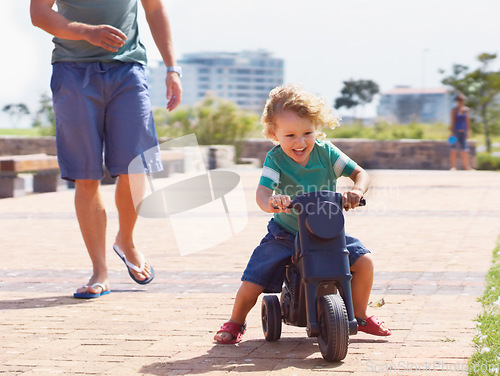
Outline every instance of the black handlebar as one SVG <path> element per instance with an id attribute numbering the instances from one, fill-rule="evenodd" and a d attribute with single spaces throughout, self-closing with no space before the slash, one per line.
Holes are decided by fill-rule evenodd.
<path id="1" fill-rule="evenodd" d="M 367 203 L 365 198 L 361 198 L 358 206 L 366 206 Z M 294 205 L 292 200 L 292 203 L 286 207 L 289 209 L 292 209 Z M 278 207 L 273 205 L 274 210 L 275 209 L 278 209 Z"/>

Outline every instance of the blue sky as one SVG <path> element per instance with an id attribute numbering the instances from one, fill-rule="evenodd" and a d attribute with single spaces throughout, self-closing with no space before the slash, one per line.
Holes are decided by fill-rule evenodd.
<path id="1" fill-rule="evenodd" d="M 354 0 L 346 1 L 324 0 L 164 0 L 171 19 L 176 54 L 179 59 L 185 53 L 201 51 L 230 51 L 265 49 L 285 60 L 285 81 L 302 84 L 307 89 L 325 97 L 330 104 L 339 94 L 344 79 L 371 79 L 378 83 L 382 91 L 391 89 L 396 85 L 424 86 L 431 87 L 440 86 L 441 75 L 437 72 L 441 67 L 449 71 L 453 63 L 461 63 L 475 67 L 475 57 L 482 52 L 500 53 L 500 25 L 498 18 L 500 3 L 496 0 L 465 1 L 461 0 Z M 0 108 L 9 103 L 25 102 L 34 113 L 41 93 L 49 92 L 51 41 L 50 35 L 30 25 L 28 0 L 2 0 L 3 10 L 0 15 L 0 29 L 4 38 L 0 75 L 2 86 L 0 93 Z M 143 17 L 141 15 L 141 34 L 151 62 L 160 58 Z M 365 111 L 365 116 L 374 116 L 376 106 L 369 106 Z M 0 126 L 5 126 L 10 119 L 0 112 Z"/>

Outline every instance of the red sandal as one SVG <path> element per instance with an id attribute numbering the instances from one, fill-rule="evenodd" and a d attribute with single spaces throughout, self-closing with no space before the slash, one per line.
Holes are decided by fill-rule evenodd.
<path id="1" fill-rule="evenodd" d="M 376 316 L 372 316 L 365 319 L 357 319 L 358 323 L 358 330 L 366 333 L 378 336 L 388 336 L 392 334 L 391 330 L 385 327 L 384 322 L 379 320 Z M 388 331 L 383 331 L 383 326 Z"/>
<path id="2" fill-rule="evenodd" d="M 229 321 L 229 322 L 224 323 L 221 328 L 217 333 L 218 334 L 222 332 L 225 332 L 230 334 L 233 336 L 233 340 L 223 341 L 215 340 L 220 344 L 235 344 L 241 341 L 242 337 L 242 336 L 246 331 L 246 323 L 242 325 L 237 324 Z"/>

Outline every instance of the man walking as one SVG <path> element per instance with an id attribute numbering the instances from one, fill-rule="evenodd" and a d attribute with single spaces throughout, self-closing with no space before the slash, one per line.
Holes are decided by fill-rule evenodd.
<path id="1" fill-rule="evenodd" d="M 137 218 L 131 195 L 128 174 L 128 165 L 137 156 L 159 144 L 154 125 L 144 67 L 147 62 L 145 47 L 140 43 L 137 19 L 138 0 L 31 0 L 31 18 L 34 25 L 53 35 L 54 48 L 52 56 L 53 71 L 51 85 L 56 123 L 56 139 L 61 177 L 75 182 L 75 207 L 82 235 L 93 265 L 93 273 L 87 284 L 78 289 L 74 295 L 78 298 L 95 298 L 110 292 L 107 269 L 105 239 L 107 218 L 99 191 L 99 182 L 103 175 L 103 161 L 112 176 L 118 177 L 116 187 L 115 198 L 119 219 L 119 229 L 113 249 L 125 263 L 132 279 L 141 284 L 149 283 L 154 278 L 154 270 L 145 260 L 143 254 L 136 249 L 133 240 L 133 231 Z M 182 94 L 180 78 L 180 68 L 176 66 L 168 17 L 161 0 L 141 0 L 149 27 L 167 69 L 166 78 L 167 93 L 166 108 L 171 111 L 180 103 Z M 158 156 L 156 160 L 148 161 L 153 168 L 161 169 L 161 161 Z M 55 3 L 57 11 L 53 9 Z"/>

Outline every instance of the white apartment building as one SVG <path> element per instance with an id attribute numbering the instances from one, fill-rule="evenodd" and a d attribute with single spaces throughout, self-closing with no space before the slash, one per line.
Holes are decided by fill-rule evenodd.
<path id="1" fill-rule="evenodd" d="M 391 122 L 395 123 L 406 124 L 414 121 L 426 123 L 449 123 L 451 111 L 454 105 L 454 93 L 452 89 L 444 88 L 423 88 L 423 89 L 401 86 L 382 93 L 380 99 L 377 110 L 377 116 Z"/>
<path id="2" fill-rule="evenodd" d="M 270 90 L 283 83 L 284 75 L 284 63 L 283 59 L 272 57 L 272 53 L 262 50 L 255 51 L 244 51 L 231 53 L 223 52 L 202 52 L 185 54 L 178 62 L 183 71 L 182 83 L 183 87 L 183 105 L 192 105 L 200 101 L 209 93 L 218 97 L 230 100 L 236 103 L 240 108 L 258 113 L 261 113 Z M 165 65 L 161 62 L 158 66 L 149 69 L 149 81 L 152 103 L 154 107 L 166 107 L 165 92 Z"/>

